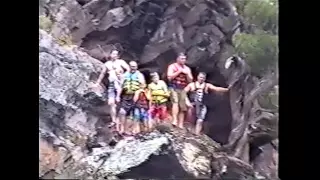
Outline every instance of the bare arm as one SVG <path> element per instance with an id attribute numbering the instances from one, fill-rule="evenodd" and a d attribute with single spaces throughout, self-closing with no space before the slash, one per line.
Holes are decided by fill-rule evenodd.
<path id="1" fill-rule="evenodd" d="M 133 101 L 136 102 L 138 101 L 140 93 L 142 93 L 142 91 L 144 90 L 141 89 L 137 90 L 134 94 Z"/>
<path id="2" fill-rule="evenodd" d="M 151 94 L 150 90 L 147 90 L 146 92 L 146 96 L 149 101 L 153 98 L 151 98 Z"/>
<path id="3" fill-rule="evenodd" d="M 185 95 L 186 93 L 185 101 L 186 105 L 190 107 L 191 105 L 191 103 L 187 95 L 187 94 L 191 89 L 192 83 L 189 83 L 184 89 Z"/>
<path id="4" fill-rule="evenodd" d="M 145 82 L 146 84 L 145 79 L 142 73 L 139 72 L 138 79 L 139 77 L 139 81 L 141 84 L 145 84 Z"/>
<path id="5" fill-rule="evenodd" d="M 118 88 L 117 93 L 117 99 L 120 99 L 121 93 L 122 95 L 124 80 L 125 82 L 124 74 L 122 74 L 120 78 L 119 90 Z"/>
<path id="6" fill-rule="evenodd" d="M 174 72 L 174 66 L 173 65 L 169 65 L 167 75 L 168 80 L 171 80 L 178 76 L 181 72 L 179 70 L 176 72 Z"/>
<path id="7" fill-rule="evenodd" d="M 160 80 L 162 81 L 160 81 L 162 88 L 168 97 L 170 95 L 169 92 L 167 85 L 164 81 Z"/>
<path id="8" fill-rule="evenodd" d="M 191 70 L 189 67 L 187 67 L 188 71 L 187 76 L 187 80 L 190 82 L 194 81 L 193 80 L 193 78 Z"/>
<path id="9" fill-rule="evenodd" d="M 187 94 L 191 89 L 192 83 L 189 83 L 184 89 L 184 90 Z"/>
<path id="10" fill-rule="evenodd" d="M 99 76 L 97 82 L 96 80 L 96 84 L 100 84 L 104 77 L 107 71 L 107 67 L 105 66 L 104 66 L 102 71 Z"/>
<path id="11" fill-rule="evenodd" d="M 205 87 L 209 90 L 211 90 L 219 92 L 225 92 L 229 90 L 228 88 L 218 87 L 213 85 L 209 83 L 207 83 L 207 87 Z"/>
<path id="12" fill-rule="evenodd" d="M 121 67 L 124 68 L 128 73 L 130 70 L 130 68 L 128 64 L 123 60 L 121 60 Z"/>

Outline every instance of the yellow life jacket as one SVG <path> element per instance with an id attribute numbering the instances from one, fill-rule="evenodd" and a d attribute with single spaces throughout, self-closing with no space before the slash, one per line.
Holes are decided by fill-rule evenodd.
<path id="1" fill-rule="evenodd" d="M 124 80 L 123 87 L 125 94 L 134 94 L 139 88 L 140 90 L 140 86 L 139 75 L 138 77 L 139 72 L 132 73 L 128 72 L 127 71 L 124 75 Z"/>
<path id="2" fill-rule="evenodd" d="M 161 85 L 161 84 L 157 83 L 159 84 L 152 83 L 150 84 L 149 85 L 149 89 L 151 93 L 152 103 L 160 104 L 164 103 L 168 101 L 169 92 L 166 92 Z"/>

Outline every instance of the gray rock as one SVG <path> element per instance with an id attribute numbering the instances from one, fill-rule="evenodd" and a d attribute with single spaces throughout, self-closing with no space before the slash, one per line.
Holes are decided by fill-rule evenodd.
<path id="1" fill-rule="evenodd" d="M 104 100 L 101 94 L 92 91 L 90 84 L 102 68 L 102 63 L 77 49 L 68 49 L 57 44 L 51 36 L 44 31 L 39 30 L 39 68 L 40 72 L 39 77 L 39 131 L 41 139 L 51 142 L 45 147 L 49 147 L 51 143 L 53 149 L 57 147 L 62 147 L 66 148 L 68 154 L 75 160 L 80 159 L 82 155 L 82 150 L 86 147 L 88 139 L 93 138 L 97 133 L 97 123 L 102 120 L 99 115 L 95 113 L 92 109 L 97 108 L 99 103 L 103 103 Z M 66 152 L 58 150 L 53 150 L 59 159 L 59 162 L 63 162 L 69 155 L 60 155 Z M 43 167 L 39 175 L 45 175 L 50 169 Z M 60 163 L 51 169 L 60 169 L 64 167 Z"/>
<path id="2" fill-rule="evenodd" d="M 177 52 L 184 51 L 188 56 L 188 64 L 194 70 L 207 72 L 209 82 L 222 87 L 230 87 L 230 92 L 225 94 L 214 94 L 208 98 L 210 105 L 204 130 L 211 138 L 223 144 L 228 144 L 228 148 L 238 157 L 243 156 L 242 160 L 248 160 L 248 145 L 258 143 L 262 146 L 277 136 L 273 128 L 266 127 L 261 121 L 254 123 L 255 111 L 257 109 L 255 92 L 261 91 L 260 84 L 267 84 L 273 80 L 263 82 L 251 75 L 250 70 L 244 60 L 235 60 L 229 68 L 225 68 L 226 59 L 234 55 L 234 50 L 230 42 L 234 33 L 238 32 L 240 22 L 235 7 L 228 0 L 164 0 L 142 1 L 102 0 L 81 1 L 65 0 L 61 1 L 53 0 L 39 2 L 39 14 L 49 14 L 54 23 L 51 34 L 56 37 L 71 36 L 75 44 L 80 45 L 92 56 L 101 60 L 104 56 L 97 45 L 101 45 L 102 49 L 108 54 L 112 48 L 117 47 L 123 52 L 122 58 L 127 61 L 136 59 L 144 70 L 158 71 L 164 75 L 166 71 L 167 65 L 173 62 L 176 57 Z M 41 41 L 39 57 L 47 61 L 40 61 L 40 72 L 39 85 L 46 88 L 41 90 L 40 104 L 44 107 L 40 119 L 41 124 L 53 124 L 45 129 L 55 128 L 55 134 L 72 134 L 72 132 L 66 133 L 61 133 L 70 127 L 80 129 L 83 134 L 87 134 L 92 128 L 95 121 L 102 120 L 91 114 L 99 109 L 107 111 L 105 107 L 92 107 L 102 102 L 101 95 L 92 93 L 87 86 L 88 82 L 96 78 L 101 68 L 101 64 L 87 55 L 81 56 L 78 47 L 72 54 L 50 41 Z M 70 119 L 80 117 L 88 120 L 75 123 L 63 120 L 66 114 Z M 259 132 L 249 130 L 250 124 L 261 124 L 258 129 Z M 87 60 L 90 67 L 86 67 L 76 60 Z M 84 107 L 96 110 L 94 111 L 84 111 Z M 90 122 L 87 127 L 83 127 L 84 122 Z M 248 142 L 243 145 L 238 142 Z"/>

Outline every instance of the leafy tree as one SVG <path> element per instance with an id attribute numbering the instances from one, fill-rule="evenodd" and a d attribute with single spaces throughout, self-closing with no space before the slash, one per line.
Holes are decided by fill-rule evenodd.
<path id="1" fill-rule="evenodd" d="M 271 69 L 275 68 L 275 66 L 278 60 L 278 36 L 265 33 L 257 34 L 252 34 L 240 33 L 234 36 L 234 43 L 237 52 L 243 55 L 247 62 L 250 66 L 253 74 L 257 76 L 261 76 Z"/>
<path id="2" fill-rule="evenodd" d="M 233 36 L 233 41 L 236 51 L 239 55 L 243 56 L 251 68 L 252 74 L 261 77 L 271 71 L 277 70 L 278 56 L 278 0 L 235 0 L 234 3 L 236 7 L 238 12 L 242 18 L 245 24 L 246 29 L 245 29 L 240 33 Z M 259 101 L 262 107 L 267 108 L 274 109 L 278 107 L 278 95 L 277 91 L 273 90 L 268 93 L 262 96 L 260 96 Z"/>

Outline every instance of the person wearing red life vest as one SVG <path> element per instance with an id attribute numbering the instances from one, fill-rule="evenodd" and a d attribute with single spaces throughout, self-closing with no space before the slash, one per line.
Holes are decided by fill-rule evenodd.
<path id="1" fill-rule="evenodd" d="M 172 105 L 172 124 L 181 128 L 185 127 L 183 126 L 186 110 L 187 112 L 187 108 L 185 100 L 185 93 L 183 90 L 193 79 L 192 72 L 191 74 L 191 69 L 186 65 L 185 64 L 186 60 L 186 56 L 184 53 L 180 53 L 177 58 L 175 63 L 169 65 L 168 68 L 167 73 L 167 77 L 169 81 L 168 85 L 170 92 L 170 97 Z"/>
<path id="2" fill-rule="evenodd" d="M 136 134 L 141 132 L 140 124 L 143 124 L 145 128 L 145 129 L 149 130 L 149 117 L 150 99 L 151 99 L 150 94 L 147 88 L 146 89 L 146 84 L 141 84 L 140 86 L 141 88 L 135 92 L 133 99 L 134 103 L 133 114 L 133 122 L 134 126 L 133 130 L 133 134 Z"/>

